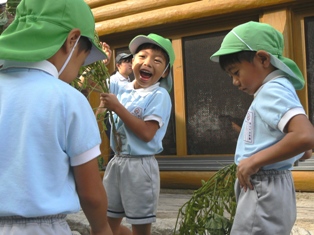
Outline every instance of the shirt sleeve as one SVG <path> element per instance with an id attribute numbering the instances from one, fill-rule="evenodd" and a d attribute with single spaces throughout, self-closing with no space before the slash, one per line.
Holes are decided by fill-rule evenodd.
<path id="1" fill-rule="evenodd" d="M 169 94 L 165 89 L 159 89 L 151 98 L 145 110 L 144 115 L 143 117 L 145 121 L 150 120 L 154 120 L 158 122 L 160 127 L 164 125 L 169 118 L 171 111 L 172 104 L 171 101 Z"/>
<path id="2" fill-rule="evenodd" d="M 65 121 L 65 151 L 70 158 L 70 162 L 72 166 L 83 164 L 87 162 L 100 155 L 100 151 L 99 146 L 101 142 L 100 134 L 97 122 L 91 107 L 86 98 L 82 94 L 77 95 L 73 95 L 72 97 L 67 97 L 68 99 L 66 104 L 64 113 Z"/>
<path id="3" fill-rule="evenodd" d="M 271 81 L 266 83 L 256 98 L 256 112 L 260 117 L 269 127 L 275 129 L 279 129 L 282 133 L 285 127 L 289 120 L 293 117 L 299 114 L 306 114 L 293 87 L 291 86 L 286 86 L 283 84 L 275 81 Z"/>

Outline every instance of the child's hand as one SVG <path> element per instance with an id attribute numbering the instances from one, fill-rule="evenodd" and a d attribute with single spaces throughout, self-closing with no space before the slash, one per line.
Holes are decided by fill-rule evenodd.
<path id="1" fill-rule="evenodd" d="M 110 93 L 101 93 L 100 95 L 101 105 L 103 105 L 103 107 L 108 109 L 112 111 L 114 111 L 116 107 L 120 105 L 120 103 L 116 96 L 114 94 Z"/>
<path id="2" fill-rule="evenodd" d="M 303 156 L 298 160 L 300 161 L 304 161 L 312 157 L 312 149 L 311 149 L 307 151 L 303 154 Z"/>
<path id="3" fill-rule="evenodd" d="M 104 60 L 103 61 L 104 64 L 107 65 L 110 63 L 110 59 L 112 54 L 112 52 L 109 45 L 107 43 L 103 42 L 102 43 L 102 49 L 106 54 L 108 58 Z"/>
<path id="4" fill-rule="evenodd" d="M 253 190 L 253 186 L 250 180 L 250 176 L 258 172 L 259 168 L 255 167 L 254 164 L 253 157 L 249 157 L 251 158 L 248 158 L 241 160 L 237 168 L 237 176 L 240 186 L 245 189 L 243 190 L 246 192 L 248 188 L 252 190 Z"/>

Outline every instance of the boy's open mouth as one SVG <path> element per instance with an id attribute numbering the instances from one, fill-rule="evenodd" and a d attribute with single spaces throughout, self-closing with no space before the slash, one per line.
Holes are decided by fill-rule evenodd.
<path id="1" fill-rule="evenodd" d="M 147 80 L 150 78 L 151 78 L 152 75 L 153 74 L 145 70 L 140 70 L 140 77 L 141 75 L 142 79 Z"/>

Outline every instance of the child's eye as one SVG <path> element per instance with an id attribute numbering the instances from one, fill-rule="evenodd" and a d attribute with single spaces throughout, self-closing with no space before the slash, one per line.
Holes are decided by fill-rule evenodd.
<path id="1" fill-rule="evenodd" d="M 239 76 L 239 70 L 238 70 L 234 72 L 233 75 L 238 76 Z"/>

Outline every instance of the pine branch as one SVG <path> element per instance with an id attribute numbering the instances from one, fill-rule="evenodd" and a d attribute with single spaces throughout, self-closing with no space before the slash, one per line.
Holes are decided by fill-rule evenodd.
<path id="1" fill-rule="evenodd" d="M 236 205 L 234 189 L 234 185 L 236 177 L 236 165 L 232 164 L 221 169 L 206 182 L 202 180 L 202 186 L 194 192 L 190 200 L 183 205 L 179 210 L 173 235 L 174 234 L 185 235 L 195 234 L 204 235 L 210 234 L 219 235 L 225 235 L 230 233 L 236 209 Z M 179 225 L 178 231 L 176 230 Z"/>

